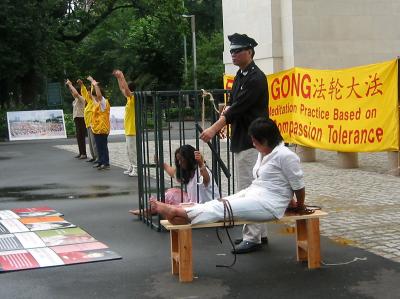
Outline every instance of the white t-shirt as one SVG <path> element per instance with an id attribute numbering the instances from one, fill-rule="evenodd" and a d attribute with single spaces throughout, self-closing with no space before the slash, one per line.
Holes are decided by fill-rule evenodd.
<path id="1" fill-rule="evenodd" d="M 74 100 L 72 104 L 73 106 L 73 118 L 80 117 L 84 117 L 85 100 L 84 99 L 82 96 L 78 95 L 78 97 L 74 98 Z"/>
<path id="2" fill-rule="evenodd" d="M 283 144 L 285 143 L 281 143 L 273 149 L 271 153 L 263 157 L 259 153 L 257 161 L 253 169 L 253 174 L 254 180 L 250 186 L 233 195 L 235 197 L 244 197 L 258 199 L 260 203 L 276 217 L 281 219 L 290 201 L 293 197 L 293 190 L 298 190 L 304 188 L 303 172 L 300 166 L 300 158 Z"/>
<path id="3" fill-rule="evenodd" d="M 200 169 L 198 168 L 193 177 L 187 184 L 187 191 L 189 202 L 197 203 L 204 203 L 213 199 L 219 199 L 220 197 L 218 186 L 213 179 L 211 171 L 206 167 L 210 180 L 206 188 L 203 182 L 203 178 L 200 174 Z M 199 199 L 197 202 L 197 186 L 199 191 Z"/>

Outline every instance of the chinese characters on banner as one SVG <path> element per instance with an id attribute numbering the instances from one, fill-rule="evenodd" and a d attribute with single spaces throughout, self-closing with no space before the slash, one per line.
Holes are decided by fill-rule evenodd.
<path id="1" fill-rule="evenodd" d="M 276 122 L 285 141 L 313 148 L 347 152 L 367 152 L 393 150 L 399 149 L 398 84 L 398 70 L 397 60 L 391 61 L 346 69 L 334 70 L 316 70 L 297 67 L 267 76 L 269 87 L 269 116 Z M 233 76 L 224 76 L 225 89 L 229 89 L 233 81 Z"/>

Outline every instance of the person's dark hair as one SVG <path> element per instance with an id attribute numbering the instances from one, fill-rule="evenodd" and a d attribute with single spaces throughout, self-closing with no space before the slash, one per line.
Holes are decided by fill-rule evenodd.
<path id="1" fill-rule="evenodd" d="M 136 88 L 135 83 L 131 81 L 129 82 L 128 83 L 128 87 L 131 92 L 134 92 Z"/>
<path id="2" fill-rule="evenodd" d="M 75 84 L 73 85 L 76 90 L 77 91 L 79 95 L 81 95 L 80 88 L 81 87 L 77 84 Z"/>
<path id="3" fill-rule="evenodd" d="M 105 89 L 103 87 L 99 82 L 97 85 L 99 88 L 101 93 L 104 98 L 107 98 L 107 95 Z M 96 97 L 96 92 L 94 87 L 93 86 L 92 92 L 92 96 Z"/>
<path id="4" fill-rule="evenodd" d="M 195 161 L 194 151 L 196 150 L 193 146 L 189 145 L 182 145 L 182 146 L 178 148 L 175 152 L 175 160 L 176 174 L 176 178 L 185 184 L 188 184 L 190 180 L 193 176 L 198 165 L 196 159 Z M 177 158 L 177 156 L 178 152 L 182 158 L 186 161 L 186 169 L 182 168 Z"/>
<path id="5" fill-rule="evenodd" d="M 279 129 L 274 121 L 268 118 L 257 118 L 250 124 L 248 133 L 259 142 L 264 145 L 266 145 L 271 148 L 274 148 L 281 143 L 283 139 L 280 133 Z"/>
<path id="6" fill-rule="evenodd" d="M 255 55 L 255 51 L 254 48 L 250 48 L 251 52 L 252 50 L 251 58 L 253 59 Z"/>

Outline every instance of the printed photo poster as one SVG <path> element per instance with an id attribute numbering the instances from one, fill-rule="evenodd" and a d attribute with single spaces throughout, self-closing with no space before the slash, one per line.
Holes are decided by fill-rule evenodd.
<path id="1" fill-rule="evenodd" d="M 64 221 L 64 218 L 63 218 L 59 216 L 46 216 L 44 217 L 34 217 L 20 218 L 20 222 L 21 222 L 24 224 L 28 224 L 42 222 L 53 222 Z"/>
<path id="2" fill-rule="evenodd" d="M 45 267 L 65 265 L 62 260 L 54 251 L 49 248 L 43 247 L 45 248 L 36 248 L 24 250 L 17 250 L 0 252 L 0 272 L 13 271 Z"/>
<path id="3" fill-rule="evenodd" d="M 13 234 L 4 234 L 0 235 L 0 251 L 7 251 L 11 250 L 24 249 L 23 245 L 21 243 L 17 237 Z"/>
<path id="4" fill-rule="evenodd" d="M 17 219 L 21 217 L 19 216 L 14 212 L 10 210 L 0 210 L 0 220 L 9 219 Z"/>
<path id="5" fill-rule="evenodd" d="M 18 219 L 31 231 L 37 231 L 48 230 L 57 229 L 72 228 L 77 226 L 65 220 L 59 216 L 46 216 L 44 217 L 30 217 Z"/>
<path id="6" fill-rule="evenodd" d="M 23 233 L 10 234 L 0 235 L 0 251 L 14 250 L 21 249 L 26 249 L 46 247 L 45 243 L 42 240 L 38 235 L 33 232 L 27 232 Z"/>
<path id="7" fill-rule="evenodd" d="M 6 219 L 0 219 L 0 272 L 13 271 L 71 264 L 77 264 L 102 261 L 121 259 L 122 257 L 113 251 L 109 249 L 107 245 L 98 241 L 82 229 L 60 217 L 62 214 L 49 207 L 35 207 L 31 208 L 21 208 L 6 210 L 0 210 L 0 216 Z"/>
<path id="8" fill-rule="evenodd" d="M 100 242 L 94 242 L 90 243 L 86 243 L 76 244 L 61 246 L 49 247 L 58 254 L 65 264 L 71 264 L 92 262 L 108 260 L 121 259 L 122 257 L 117 254 L 109 249 L 108 246 Z"/>
<path id="9" fill-rule="evenodd" d="M 93 242 L 98 241 L 95 239 L 81 228 L 77 227 L 76 228 L 58 229 L 54 230 L 38 231 L 36 233 L 44 242 L 48 246 L 55 246 L 72 244 L 89 242 Z"/>
<path id="10" fill-rule="evenodd" d="M 39 268 L 40 266 L 38 262 L 32 255 L 28 250 L 16 250 L 12 251 L 8 251 L 0 252 L 0 270 L 1 272 L 21 270 L 28 269 Z"/>
<path id="11" fill-rule="evenodd" d="M 51 139 L 62 138 L 67 138 L 66 133 L 63 110 L 37 110 L 33 111 L 13 111 L 7 112 L 7 117 L 9 137 L 9 141 L 22 140 Z"/>
<path id="12" fill-rule="evenodd" d="M 40 206 L 42 207 L 22 208 L 18 208 L 12 209 L 10 210 L 18 216 L 17 218 L 21 217 L 35 217 L 56 216 L 63 216 L 63 214 L 47 206 Z M 1 216 L 1 212 L 0 210 L 0 214 Z"/>
<path id="13" fill-rule="evenodd" d="M 29 230 L 24 224 L 20 222 L 20 219 L 7 219 L 3 220 L 0 220 L 0 234 L 14 233 L 23 232 L 28 232 Z"/>
<path id="14" fill-rule="evenodd" d="M 124 123 L 125 110 L 125 106 L 117 106 L 115 107 L 111 107 L 110 110 L 110 135 L 121 135 L 125 134 Z"/>
<path id="15" fill-rule="evenodd" d="M 57 229 L 72 228 L 76 227 L 77 226 L 65 220 L 63 221 L 41 222 L 30 223 L 26 223 L 25 226 L 31 231 L 40 231 Z"/>

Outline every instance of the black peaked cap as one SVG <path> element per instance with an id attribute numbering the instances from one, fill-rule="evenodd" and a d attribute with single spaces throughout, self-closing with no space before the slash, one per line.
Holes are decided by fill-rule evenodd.
<path id="1" fill-rule="evenodd" d="M 246 48 L 253 48 L 257 46 L 258 44 L 253 38 L 249 37 L 245 34 L 233 33 L 235 34 L 229 35 L 228 36 L 228 40 L 231 42 L 230 47 L 231 49 Z"/>

